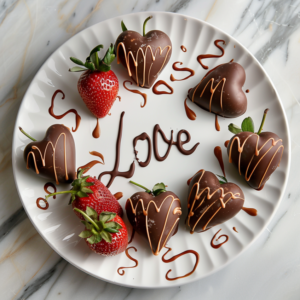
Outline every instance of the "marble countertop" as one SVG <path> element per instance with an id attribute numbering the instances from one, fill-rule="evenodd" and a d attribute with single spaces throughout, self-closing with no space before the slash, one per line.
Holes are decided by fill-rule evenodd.
<path id="1" fill-rule="evenodd" d="M 0 68 L 0 189 L 1 199 L 0 222 L 0 299 L 28 299 L 32 300 L 49 299 L 175 299 L 273 299 L 300 299 L 300 294 L 300 239 L 300 200 L 299 178 L 300 154 L 300 133 L 298 116 L 300 119 L 300 93 L 298 89 L 300 82 L 300 0 L 217 0 L 213 1 L 187 0 L 88 0 L 0 0 Z M 149 290 L 132 289 L 118 286 L 93 278 L 72 266 L 56 254 L 39 235 L 27 217 L 19 199 L 14 183 L 11 158 L 12 135 L 17 113 L 24 94 L 37 71 L 47 58 L 63 43 L 78 32 L 100 21 L 123 14 L 149 10 L 167 11 L 184 14 L 204 20 L 220 28 L 237 39 L 251 51 L 261 63 L 276 86 L 288 117 L 292 140 L 292 161 L 289 181 L 280 207 L 272 221 L 256 242 L 244 253 L 228 266 L 215 274 L 195 283 L 167 289 Z"/>

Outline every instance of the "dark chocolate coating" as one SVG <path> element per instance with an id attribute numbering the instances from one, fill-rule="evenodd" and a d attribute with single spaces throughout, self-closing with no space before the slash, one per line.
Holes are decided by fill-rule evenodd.
<path id="1" fill-rule="evenodd" d="M 249 181 L 246 180 L 249 185 L 254 189 L 258 189 L 262 188 L 271 175 L 276 169 L 280 162 L 284 148 L 283 147 L 282 140 L 275 134 L 271 132 L 263 132 L 259 134 L 258 149 L 260 149 L 266 142 L 266 145 L 259 152 L 258 156 L 255 155 L 256 146 L 258 135 L 250 132 L 242 132 L 232 137 L 227 147 L 228 157 L 231 149 L 231 156 L 233 164 L 239 169 L 239 156 L 241 156 L 240 161 L 240 168 L 241 174 L 245 179 L 245 174 L 248 168 L 247 176 L 249 177 L 252 172 L 253 173 Z M 238 151 L 238 138 L 240 142 L 241 147 L 247 138 L 247 140 L 240 155 Z M 273 147 L 273 139 L 278 142 Z"/>
<path id="2" fill-rule="evenodd" d="M 181 209 L 179 213 L 173 213 L 175 208 L 181 208 L 180 201 L 173 201 L 173 197 L 179 199 L 173 192 L 168 191 L 161 194 L 156 197 L 146 192 L 138 192 L 132 195 L 132 197 L 127 200 L 125 207 L 128 219 L 131 224 L 136 231 L 137 232 L 148 240 L 147 227 L 148 225 L 149 235 L 152 246 L 152 252 L 158 254 L 170 238 L 177 233 L 179 221 L 177 221 L 176 226 L 172 227 L 181 214 Z M 165 198 L 166 199 L 159 212 L 157 212 L 153 203 L 150 204 L 147 216 L 148 221 L 147 223 L 146 217 L 143 212 L 143 207 L 141 202 L 138 203 L 139 199 L 143 200 L 145 211 L 147 209 L 148 204 L 152 199 L 159 208 Z M 134 209 L 137 204 L 136 215 L 134 213 L 131 206 L 130 199 L 131 199 Z M 167 218 L 166 226 L 164 229 L 164 225 Z M 163 232 L 162 239 L 161 236 L 162 230 Z"/>
<path id="3" fill-rule="evenodd" d="M 53 148 L 49 142 L 52 142 L 53 146 L 56 144 L 55 153 L 55 166 L 57 175 L 58 183 L 69 183 L 73 181 L 76 177 L 76 156 L 75 145 L 73 137 L 69 129 L 63 125 L 59 124 L 56 124 L 49 127 L 43 140 L 29 143 L 24 150 L 24 159 L 27 164 L 27 156 L 28 158 L 28 164 L 29 168 L 36 172 L 33 156 L 33 154 L 27 155 L 32 151 L 36 160 L 36 164 L 40 176 L 50 180 L 56 180 L 53 165 Z M 64 135 L 60 136 L 63 132 L 66 137 L 66 151 L 67 169 L 68 179 L 66 179 L 65 165 L 64 144 Z M 32 149 L 32 146 L 36 146 L 41 152 L 43 156 L 45 155 L 45 162 L 45 166 L 43 166 L 41 156 L 38 149 Z M 44 155 L 44 153 L 47 143 L 48 146 Z"/>
<path id="4" fill-rule="evenodd" d="M 233 62 L 226 63 L 219 66 L 207 74 L 198 85 L 190 90 L 188 95 L 189 99 L 205 110 L 209 111 L 220 116 L 228 118 L 234 118 L 242 115 L 246 112 L 247 106 L 247 98 L 242 88 L 245 82 L 246 76 L 244 69 L 240 64 Z M 220 83 L 213 94 L 211 105 L 211 111 L 210 109 L 211 87 L 211 78 L 215 79 L 212 86 L 213 90 L 219 82 Z M 226 79 L 224 86 L 223 93 L 222 93 L 223 82 L 220 81 L 224 78 Z M 222 95 L 222 108 L 221 105 L 221 93 Z M 204 93 L 202 93 L 204 89 Z M 202 97 L 200 97 L 201 93 Z"/>
<path id="5" fill-rule="evenodd" d="M 129 31 L 122 32 L 118 37 L 115 43 L 115 47 L 116 55 L 119 56 L 119 59 L 123 66 L 127 69 L 127 66 L 123 48 L 120 44 L 119 49 L 118 48 L 119 43 L 123 42 L 128 56 L 128 51 L 132 51 L 133 56 L 136 60 L 137 53 L 140 48 L 143 49 L 143 53 L 145 53 L 147 45 L 150 45 L 154 55 L 157 49 L 157 51 L 154 62 L 151 53 L 148 48 L 146 56 L 146 61 L 145 74 L 144 71 L 144 59 L 140 49 L 137 61 L 138 64 L 137 69 L 138 76 L 139 86 L 146 88 L 150 88 L 157 79 L 159 75 L 167 64 L 170 59 L 172 53 L 172 44 L 170 39 L 167 34 L 159 30 L 155 30 L 149 31 L 144 37 L 137 32 L 128 30 Z M 136 74 L 136 67 L 130 54 L 129 56 L 129 66 L 132 74 L 131 78 L 137 83 Z M 167 47 L 160 56 L 160 51 L 158 47 L 164 48 Z M 144 87 L 142 84 L 144 80 L 145 75 L 145 82 Z M 171 47 L 168 53 L 168 46 L 171 46 Z"/>
<path id="6" fill-rule="evenodd" d="M 189 203 L 188 213 L 190 214 L 192 208 L 194 215 L 190 217 L 188 225 L 192 229 L 198 220 L 200 217 L 200 219 L 195 228 L 194 231 L 199 232 L 205 231 L 215 226 L 223 223 L 235 216 L 242 208 L 244 204 L 244 195 L 242 190 L 235 183 L 230 183 L 220 184 L 218 179 L 215 174 L 211 173 L 212 172 L 202 170 L 202 171 L 194 176 L 190 183 L 188 196 L 188 198 L 191 192 Z M 210 199 L 207 199 L 208 191 L 206 190 L 202 193 L 199 199 L 195 201 L 194 206 L 193 204 L 197 190 L 197 185 L 195 185 L 199 180 L 200 178 L 198 194 L 203 190 L 208 187 L 210 188 L 210 194 L 218 190 Z M 220 188 L 224 188 L 224 194 L 231 192 L 234 194 L 238 194 L 235 199 L 232 198 L 228 201 L 231 196 L 231 194 L 224 195 L 223 201 L 225 204 L 225 208 L 222 208 L 220 200 L 221 192 Z M 214 203 L 206 212 L 204 211 L 213 203 Z M 204 226 L 208 223 L 207 227 L 204 230 Z M 204 198 L 204 200 L 200 206 L 199 205 Z M 216 213 L 219 208 L 220 210 Z"/>

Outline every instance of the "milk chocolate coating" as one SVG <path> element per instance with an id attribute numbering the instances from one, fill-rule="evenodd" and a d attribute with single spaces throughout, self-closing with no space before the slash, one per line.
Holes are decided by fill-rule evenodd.
<path id="1" fill-rule="evenodd" d="M 282 140 L 275 134 L 271 132 L 264 132 L 260 133 L 257 148 L 259 149 L 266 143 L 257 156 L 255 154 L 257 139 L 258 135 L 250 132 L 241 132 L 231 138 L 227 148 L 228 157 L 231 149 L 231 156 L 233 164 L 234 164 L 238 170 L 240 166 L 241 175 L 245 177 L 246 170 L 248 178 L 253 171 L 253 173 L 249 181 L 246 180 L 251 188 L 258 189 L 264 186 L 264 185 L 271 175 L 276 169 L 280 163 L 283 151 L 283 147 Z M 239 138 L 241 147 L 245 143 L 243 150 L 240 154 L 238 151 L 238 142 L 236 138 L 237 137 Z M 273 139 L 278 142 L 273 146 Z M 240 162 L 239 163 L 239 155 L 240 156 Z"/>
<path id="2" fill-rule="evenodd" d="M 150 88 L 156 80 L 170 59 L 172 52 L 172 44 L 168 35 L 161 31 L 155 30 L 149 31 L 144 37 L 137 32 L 128 30 L 129 31 L 122 32 L 118 37 L 115 43 L 115 48 L 116 54 L 123 66 L 127 69 L 126 61 L 123 47 L 120 45 L 118 50 L 118 45 L 123 42 L 126 50 L 127 56 L 129 51 L 132 51 L 133 56 L 137 61 L 137 70 L 139 85 L 145 88 Z M 136 67 L 130 54 L 129 56 L 129 66 L 132 74 L 131 78 L 137 83 L 136 72 Z M 144 59 L 141 50 L 137 53 L 139 49 L 142 49 L 144 54 L 145 53 L 147 45 L 150 45 L 154 55 L 156 52 L 155 61 L 153 61 L 151 53 L 148 48 L 146 56 L 146 65 L 144 71 Z M 164 50 L 160 56 L 159 46 Z M 169 52 L 167 46 L 171 46 Z M 145 84 L 142 86 L 144 79 L 145 77 Z M 136 58 L 138 53 L 138 60 Z"/>
<path id="3" fill-rule="evenodd" d="M 147 228 L 148 226 L 149 236 L 152 246 L 152 252 L 158 254 L 171 237 L 177 233 L 179 220 L 173 228 L 173 226 L 176 221 L 181 215 L 181 211 L 174 214 L 174 208 L 181 208 L 180 201 L 173 201 L 173 197 L 179 199 L 173 192 L 167 191 L 155 197 L 147 192 L 138 192 L 132 195 L 132 197 L 127 200 L 125 207 L 128 219 L 130 223 L 139 235 L 144 236 L 148 241 Z M 143 207 L 141 202 L 138 203 L 139 199 L 143 200 L 145 210 L 147 210 L 148 203 L 153 200 L 159 208 L 165 198 L 166 199 L 159 212 L 157 212 L 153 202 L 149 206 L 147 216 L 144 215 L 143 211 Z M 137 204 L 136 213 L 134 215 L 130 201 L 131 200 L 134 208 L 135 208 Z M 165 221 L 166 222 L 165 229 L 164 227 Z"/>
<path id="4" fill-rule="evenodd" d="M 43 140 L 29 143 L 24 150 L 24 159 L 27 164 L 27 156 L 28 158 L 28 164 L 29 168 L 36 172 L 33 156 L 33 154 L 27 155 L 32 151 L 36 160 L 36 164 L 40 176 L 50 180 L 56 180 L 53 165 L 53 148 L 49 142 L 52 142 L 54 147 L 56 143 L 55 154 L 55 166 L 57 177 L 59 183 L 69 183 L 73 181 L 76 177 L 76 156 L 75 145 L 73 137 L 70 131 L 64 125 L 56 124 L 49 127 Z M 66 137 L 66 153 L 67 169 L 68 179 L 66 179 L 64 139 L 64 135 L 60 136 L 63 132 Z M 40 150 L 42 155 L 45 156 L 45 166 L 43 166 L 41 156 L 38 150 Z M 32 146 L 36 146 L 38 149 L 32 149 Z M 47 143 L 48 145 L 46 150 Z"/>
<path id="5" fill-rule="evenodd" d="M 200 107 L 215 114 L 228 118 L 234 118 L 242 115 L 246 112 L 247 106 L 247 98 L 242 88 L 245 82 L 246 76 L 244 69 L 240 64 L 233 62 L 226 63 L 219 66 L 207 74 L 198 85 L 189 91 L 188 97 Z M 211 86 L 213 90 L 219 82 L 220 83 L 213 94 L 211 105 L 211 109 L 210 110 Z M 220 81 L 224 78 L 226 79 L 225 83 Z M 213 85 L 211 85 L 211 79 L 214 79 Z M 222 91 L 223 84 L 224 85 L 223 94 Z M 222 94 L 222 100 L 220 99 Z M 222 107 L 220 106 L 222 101 Z"/>
<path id="6" fill-rule="evenodd" d="M 195 175 L 190 183 L 188 197 L 191 193 L 189 204 L 190 204 L 188 211 L 190 215 L 191 209 L 194 215 L 190 217 L 188 225 L 192 229 L 197 222 L 197 224 L 194 231 L 199 232 L 205 231 L 215 226 L 223 223 L 235 216 L 242 208 L 244 203 L 244 195 L 242 190 L 234 183 L 230 183 L 220 184 L 216 175 L 208 171 L 203 171 Z M 197 190 L 197 185 L 195 185 L 199 180 L 202 175 L 202 177 L 199 183 L 199 187 L 198 194 L 208 186 L 210 189 L 210 194 L 218 190 L 210 199 L 207 199 L 208 191 L 206 190 L 203 192 L 199 199 L 195 201 L 194 206 L 193 204 Z M 224 188 L 224 195 L 223 201 L 225 204 L 225 208 L 222 208 L 220 200 L 221 192 L 220 188 Z M 236 199 L 231 198 L 229 201 L 231 194 L 226 194 L 230 192 L 234 194 L 238 194 Z M 204 230 L 204 226 L 208 223 L 208 224 Z M 211 208 L 207 208 L 212 204 Z"/>

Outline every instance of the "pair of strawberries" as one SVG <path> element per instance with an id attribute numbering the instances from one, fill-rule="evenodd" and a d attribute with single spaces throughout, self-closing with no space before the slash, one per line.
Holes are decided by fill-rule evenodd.
<path id="1" fill-rule="evenodd" d="M 75 213 L 85 226 L 85 230 L 81 232 L 79 236 L 84 239 L 91 250 L 98 254 L 109 256 L 117 255 L 125 250 L 128 244 L 128 235 L 126 227 L 122 219 L 123 213 L 122 207 L 116 199 L 101 181 L 93 177 L 83 175 L 85 169 L 81 169 L 78 174 L 78 178 L 72 182 L 72 189 L 68 191 L 63 191 L 47 195 L 46 200 L 53 195 L 70 193 L 71 195 L 70 205 L 71 203 Z"/>

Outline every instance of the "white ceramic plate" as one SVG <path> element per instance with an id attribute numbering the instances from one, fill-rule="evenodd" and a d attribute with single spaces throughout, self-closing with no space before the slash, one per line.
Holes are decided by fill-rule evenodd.
<path id="1" fill-rule="evenodd" d="M 144 12 L 119 17 L 102 22 L 84 30 L 62 45 L 43 65 L 32 82 L 22 102 L 16 122 L 13 143 L 13 168 L 16 183 L 21 200 L 28 215 L 38 232 L 58 254 L 78 268 L 98 278 L 114 283 L 126 286 L 144 288 L 154 288 L 181 285 L 205 277 L 223 267 L 235 258 L 256 239 L 269 222 L 279 204 L 285 188 L 289 171 L 290 153 L 290 138 L 285 114 L 277 93 L 269 78 L 255 58 L 238 42 L 218 29 L 202 21 L 182 15 L 162 12 Z M 135 265 L 123 253 L 115 257 L 105 258 L 92 253 L 78 235 L 83 227 L 67 204 L 69 197 L 58 196 L 56 200 L 50 199 L 50 208 L 44 212 L 36 207 L 36 199 L 45 195 L 43 187 L 47 181 L 40 178 L 26 168 L 23 156 L 24 146 L 31 141 L 18 131 L 19 125 L 38 140 L 42 139 L 47 128 L 52 124 L 61 123 L 72 128 L 75 124 L 75 116 L 71 114 L 58 121 L 48 114 L 52 96 L 56 89 L 64 90 L 66 96 L 65 100 L 61 100 L 60 96 L 56 97 L 54 111 L 60 114 L 71 108 L 77 109 L 82 118 L 78 131 L 73 134 L 77 152 L 77 168 L 94 159 L 88 152 L 94 150 L 101 152 L 105 158 L 105 165 L 97 165 L 89 173 L 96 176 L 103 171 L 112 171 L 115 161 L 115 148 L 121 111 L 125 111 L 121 155 L 120 171 L 127 171 L 134 158 L 132 143 L 135 136 L 147 131 L 151 138 L 155 124 L 159 124 L 168 137 L 174 129 L 174 137 L 180 129 L 189 130 L 192 140 L 184 147 L 190 149 L 197 141 L 201 144 L 191 156 L 184 156 L 174 146 L 169 156 L 164 162 L 157 162 L 153 156 L 149 166 L 143 169 L 136 164 L 136 170 L 132 179 L 150 188 L 157 182 L 163 182 L 180 197 L 184 209 L 178 233 L 168 243 L 173 249 L 167 258 L 189 249 L 196 250 L 200 255 L 200 262 L 195 272 L 189 277 L 175 281 L 166 281 L 165 276 L 166 272 L 171 269 L 170 277 L 181 276 L 191 271 L 196 258 L 192 255 L 186 255 L 169 264 L 162 262 L 161 257 L 165 252 L 164 249 L 158 257 L 152 255 L 147 241 L 136 234 L 132 244 L 139 251 L 129 253 L 140 262 L 137 268 L 125 269 L 125 276 L 120 276 L 117 272 L 118 267 Z M 159 77 L 174 87 L 174 95 L 154 95 L 152 90 L 141 89 L 148 94 L 148 102 L 144 109 L 139 106 L 142 101 L 141 96 L 126 91 L 121 83 L 128 78 L 126 69 L 114 62 L 113 69 L 119 78 L 121 102 L 116 101 L 110 115 L 101 120 L 102 133 L 100 139 L 93 139 L 92 134 L 96 121 L 86 108 L 77 91 L 77 81 L 80 73 L 69 73 L 68 70 L 73 64 L 68 57 L 73 56 L 84 60 L 91 49 L 99 43 L 104 44 L 104 49 L 114 42 L 121 31 L 120 21 L 124 19 L 127 28 L 141 32 L 144 19 L 150 15 L 155 16 L 147 23 L 147 30 L 158 29 L 168 33 L 173 44 L 173 52 L 169 63 Z M 245 206 L 257 208 L 258 214 L 255 218 L 242 211 L 229 221 L 204 233 L 191 235 L 183 223 L 187 213 L 186 202 L 188 188 L 185 181 L 201 168 L 220 174 L 221 170 L 212 150 L 218 145 L 222 146 L 228 180 L 236 183 L 243 189 L 245 196 Z M 220 52 L 214 45 L 215 39 L 224 39 L 226 43 L 224 57 L 204 60 L 210 68 L 233 59 L 244 67 L 247 75 L 244 90 L 249 89 L 248 100 L 248 109 L 245 115 L 234 120 L 220 118 L 221 132 L 216 132 L 214 124 L 214 115 L 201 109 L 189 101 L 188 105 L 197 113 L 197 120 L 191 121 L 185 116 L 184 101 L 188 89 L 195 86 L 206 72 L 195 59 L 199 54 Z M 250 188 L 228 161 L 224 142 L 233 136 L 227 129 L 229 123 L 241 124 L 244 117 L 251 116 L 258 128 L 265 107 L 270 109 L 263 130 L 274 132 L 283 139 L 285 147 L 280 167 L 273 174 L 263 190 L 259 192 Z M 126 199 L 140 189 L 128 183 L 128 179 L 117 177 L 111 187 L 111 193 L 122 191 L 124 196 L 120 203 L 124 207 Z M 178 78 L 184 78 L 186 73 L 172 71 L 172 63 L 180 60 L 184 65 L 195 70 L 195 76 L 185 81 L 173 83 L 169 81 L 171 72 Z M 229 236 L 229 241 L 218 249 L 213 249 L 210 245 L 211 238 L 220 229 Z M 146 143 L 139 142 L 137 148 L 141 159 L 147 158 Z M 166 146 L 162 141 L 159 147 L 162 154 Z M 69 189 L 68 185 L 59 185 L 58 190 Z M 186 54 L 180 50 L 182 44 L 187 48 Z M 106 183 L 109 178 L 104 176 L 102 181 Z M 238 233 L 232 230 L 233 226 L 237 227 Z"/>

